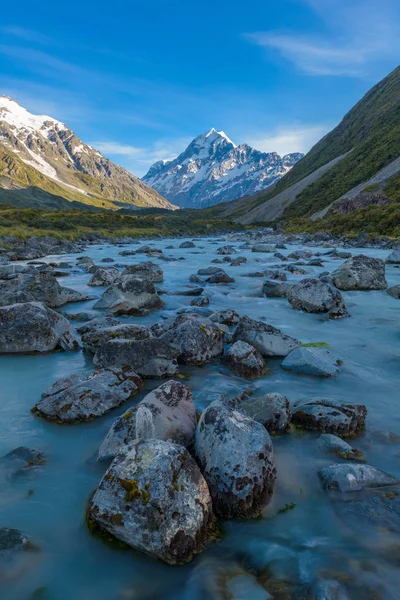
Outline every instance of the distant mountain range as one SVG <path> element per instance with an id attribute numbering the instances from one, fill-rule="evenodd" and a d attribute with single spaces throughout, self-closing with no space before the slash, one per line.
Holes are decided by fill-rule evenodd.
<path id="1" fill-rule="evenodd" d="M 333 231 L 366 229 L 384 234 L 389 230 L 393 231 L 398 212 L 397 208 L 400 200 L 400 66 L 393 71 L 370 89 L 333 130 L 325 136 L 281 179 L 274 185 L 260 193 L 242 198 L 221 207 L 219 217 L 232 219 L 243 224 L 278 221 L 291 224 L 295 219 L 302 219 L 302 226 L 322 230 L 329 225 Z"/>
<path id="2" fill-rule="evenodd" d="M 19 206 L 59 208 L 74 207 L 86 208 L 93 207 L 113 209 L 121 207 L 154 207 L 174 209 L 171 203 L 126 170 L 107 159 L 99 152 L 83 142 L 64 124 L 50 117 L 33 115 L 11 98 L 0 95 L 0 202 L 14 204 Z"/>
<path id="3" fill-rule="evenodd" d="M 141 180 L 156 190 L 171 202 L 183 208 L 203 208 L 234 199 L 260 191 L 275 183 L 292 168 L 304 155 L 300 153 L 287 154 L 281 158 L 276 152 L 267 153 L 259 151 L 246 144 L 235 145 L 225 133 L 213 129 L 195 138 L 184 151 L 174 160 L 156 162 Z"/>

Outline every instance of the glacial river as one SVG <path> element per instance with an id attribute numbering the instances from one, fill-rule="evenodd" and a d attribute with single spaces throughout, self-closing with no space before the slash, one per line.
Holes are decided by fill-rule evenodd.
<path id="1" fill-rule="evenodd" d="M 221 597 L 214 593 L 229 574 L 268 572 L 276 581 L 308 586 L 318 577 L 350 582 L 357 591 L 350 598 L 399 599 L 400 536 L 395 537 L 385 528 L 360 527 L 341 518 L 337 499 L 322 489 L 317 474 L 318 470 L 339 460 L 319 450 L 316 433 L 296 431 L 273 439 L 278 476 L 273 499 L 258 520 L 224 522 L 222 538 L 189 564 L 181 567 L 167 566 L 137 552 L 117 549 L 89 533 L 85 524 L 85 508 L 107 465 L 96 462 L 95 453 L 114 419 L 128 409 L 129 403 L 90 423 L 71 426 L 49 423 L 34 416 L 30 411 L 46 388 L 57 379 L 78 372 L 93 370 L 91 356 L 80 351 L 33 355 L 1 355 L 0 360 L 0 457 L 21 444 L 44 451 L 48 462 L 26 475 L 0 482 L 0 525 L 23 530 L 39 549 L 30 554 L 23 568 L 0 582 L 0 597 L 4 600 L 204 600 Z M 240 314 L 264 321 L 305 342 L 328 342 L 331 351 L 344 362 L 338 377 L 326 380 L 284 372 L 278 360 L 268 360 L 269 373 L 254 383 L 260 394 L 274 391 L 284 393 L 291 403 L 301 398 L 325 397 L 368 406 L 366 430 L 350 443 L 365 453 L 368 463 L 400 478 L 400 302 L 383 291 L 343 293 L 351 318 L 334 321 L 293 310 L 286 299 L 263 298 L 259 293 L 264 279 L 241 277 L 248 272 L 286 266 L 270 254 L 252 253 L 249 249 L 237 250 L 248 262 L 238 267 L 221 265 L 236 281 L 232 284 L 207 286 L 211 310 L 233 308 Z M 119 252 L 138 246 L 89 246 L 85 252 L 98 265 L 103 257 L 112 257 L 117 263 L 132 264 L 147 260 L 161 264 L 165 281 L 157 286 L 170 293 L 187 286 L 190 275 L 212 264 L 217 248 L 225 243 L 240 247 L 244 241 L 226 242 L 205 238 L 195 240 L 196 248 L 178 249 L 182 240 L 140 241 L 162 249 L 166 255 L 186 258 L 178 262 L 166 262 L 143 255 L 119 256 Z M 250 384 L 231 372 L 218 360 L 203 367 L 180 367 L 180 371 L 190 376 L 185 382 L 192 388 L 197 411 L 201 411 L 220 394 L 235 395 Z M 164 294 L 165 308 L 147 316 L 120 320 L 150 325 L 189 305 L 191 298 Z M 58 278 L 61 284 L 98 298 L 104 288 L 86 286 L 91 275 L 77 269 L 67 277 Z M 305 267 L 311 275 L 335 268 L 344 261 L 325 256 L 324 267 Z M 95 299 L 59 308 L 64 314 L 91 310 Z M 299 598 L 301 596 L 269 595 L 254 581 L 254 591 L 245 598 Z M 386 269 L 389 286 L 400 283 L 400 270 L 389 264 Z M 385 259 L 389 251 L 370 249 L 351 249 L 352 254 L 364 254 Z M 133 405 L 162 382 L 147 379 L 143 392 L 134 398 Z M 66 261 L 74 265 L 78 255 L 47 256 L 43 261 Z M 301 280 L 306 276 L 287 273 L 289 283 Z M 245 597 L 238 587 L 230 597 L 239 600 Z M 382 595 L 366 595 L 367 585 Z M 286 255 L 301 246 L 292 246 L 280 252 Z M 278 512 L 292 502 L 292 510 Z M 328 249 L 312 247 L 313 253 Z"/>

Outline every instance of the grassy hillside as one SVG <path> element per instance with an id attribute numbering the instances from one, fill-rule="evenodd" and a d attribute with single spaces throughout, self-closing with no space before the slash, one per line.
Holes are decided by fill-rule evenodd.
<path id="1" fill-rule="evenodd" d="M 76 239 L 81 235 L 95 232 L 108 237 L 132 236 L 137 237 L 159 237 L 179 235 L 193 235 L 210 234 L 227 231 L 240 231 L 244 229 L 242 225 L 226 220 L 205 218 L 201 211 L 191 210 L 172 211 L 160 209 L 146 209 L 134 211 L 111 211 L 57 210 L 19 209 L 9 206 L 0 206 L 0 237 L 8 236 L 25 239 L 34 235 L 63 238 L 72 240 Z"/>

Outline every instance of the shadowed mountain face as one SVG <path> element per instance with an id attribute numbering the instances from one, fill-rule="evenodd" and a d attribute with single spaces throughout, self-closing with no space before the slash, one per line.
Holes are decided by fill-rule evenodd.
<path id="1" fill-rule="evenodd" d="M 115 208 L 122 203 L 128 206 L 174 208 L 170 203 L 126 170 L 107 159 L 99 152 L 83 142 L 64 124 L 50 117 L 33 115 L 11 98 L 0 96 L 0 187 L 7 189 L 18 189 L 35 186 L 47 192 L 71 201 L 107 208 Z"/>
<path id="2" fill-rule="evenodd" d="M 276 153 L 261 152 L 245 144 L 237 146 L 229 139 L 223 131 L 217 131 L 213 128 L 208 133 L 200 135 L 192 141 L 185 151 L 172 161 L 157 161 L 141 180 L 155 189 L 173 203 L 181 207 L 203 208 L 259 191 L 273 184 L 281 178 L 303 155 L 299 153 L 288 154 L 282 158 Z"/>

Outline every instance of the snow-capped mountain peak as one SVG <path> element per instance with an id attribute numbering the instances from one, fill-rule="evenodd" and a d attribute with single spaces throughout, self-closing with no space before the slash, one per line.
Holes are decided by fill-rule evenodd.
<path id="1" fill-rule="evenodd" d="M 24 130 L 31 133 L 39 133 L 48 137 L 51 128 L 55 128 L 59 131 L 64 131 L 68 129 L 63 123 L 45 115 L 34 115 L 32 114 L 13 99 L 7 96 L 0 96 L 0 120 L 4 121 L 13 128 L 20 130 Z"/>
<path id="2" fill-rule="evenodd" d="M 266 153 L 256 150 L 245 144 L 236 145 L 224 132 L 213 128 L 194 139 L 184 151 L 176 159 L 169 161 L 157 161 L 143 178 L 144 182 L 154 188 L 165 197 L 178 206 L 201 208 L 257 192 L 273 184 L 285 174 L 303 155 L 299 153 L 289 154 L 282 158 L 276 152 Z"/>

